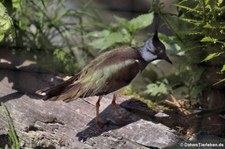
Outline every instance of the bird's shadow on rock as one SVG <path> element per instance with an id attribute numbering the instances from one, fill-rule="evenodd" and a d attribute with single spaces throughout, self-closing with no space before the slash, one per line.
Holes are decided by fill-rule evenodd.
<path id="1" fill-rule="evenodd" d="M 102 124 L 102 128 L 100 129 L 96 127 L 96 119 L 92 119 L 87 125 L 88 127 L 85 129 L 77 133 L 76 138 L 77 136 L 79 141 L 85 141 L 89 138 L 95 137 L 103 134 L 104 136 L 104 132 L 107 132 L 111 130 L 119 129 L 127 125 L 137 121 L 141 119 L 149 120 L 153 119 L 156 112 L 147 107 L 147 105 L 140 101 L 132 98 L 130 99 L 125 101 L 118 105 L 117 108 L 114 108 L 110 105 L 103 111 L 100 114 L 100 120 Z"/>

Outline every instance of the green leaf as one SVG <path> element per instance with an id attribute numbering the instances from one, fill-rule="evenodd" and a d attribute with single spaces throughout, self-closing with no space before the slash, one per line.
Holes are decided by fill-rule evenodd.
<path id="1" fill-rule="evenodd" d="M 221 72 L 225 71 L 225 64 L 224 64 L 221 70 Z"/>
<path id="2" fill-rule="evenodd" d="M 4 39 L 5 35 L 8 35 L 8 37 L 13 37 L 15 34 L 13 28 L 13 23 L 11 18 L 8 14 L 6 9 L 2 3 L 0 3 L 0 42 Z"/>
<path id="3" fill-rule="evenodd" d="M 126 19 L 119 17 L 115 16 L 115 18 L 118 22 L 120 24 L 126 28 L 127 28 L 130 33 L 134 33 L 150 25 L 151 23 L 152 25 L 153 19 L 153 13 L 147 13 L 149 14 L 144 14 L 137 17 L 129 21 Z"/>
<path id="4" fill-rule="evenodd" d="M 8 14 L 6 9 L 2 4 L 1 2 L 0 4 L 0 31 L 3 32 L 7 31 L 11 26 L 11 19 Z"/>
<path id="5" fill-rule="evenodd" d="M 96 49 L 105 49 L 105 47 L 109 46 L 105 44 L 105 38 L 101 38 L 99 39 L 94 40 L 90 43 L 89 44 L 89 45 Z"/>
<path id="6" fill-rule="evenodd" d="M 203 22 L 198 20 L 186 18 L 179 18 L 179 20 L 192 24 L 196 26 L 200 26 L 202 23 Z"/>
<path id="7" fill-rule="evenodd" d="M 21 9 L 20 4 L 20 0 L 12 0 L 13 8 L 19 9 L 20 10 Z"/>
<path id="8" fill-rule="evenodd" d="M 146 89 L 145 93 L 150 94 L 152 96 L 159 96 L 167 94 L 168 92 L 166 85 L 166 82 L 162 82 L 156 81 L 158 82 L 147 85 L 147 89 Z"/>
<path id="9" fill-rule="evenodd" d="M 176 4 L 177 7 L 187 10 L 187 11 L 196 13 L 200 14 L 201 12 L 200 11 L 186 6 L 182 5 Z"/>
<path id="10" fill-rule="evenodd" d="M 208 8 L 210 14 L 211 12 L 212 14 L 213 9 L 211 5 L 210 4 L 206 4 L 206 8 Z"/>
<path id="11" fill-rule="evenodd" d="M 217 27 L 213 26 L 207 22 L 206 25 L 202 26 L 205 28 L 208 28 L 213 29 Z"/>
<path id="12" fill-rule="evenodd" d="M 217 5 L 220 6 L 222 4 L 223 0 L 218 0 Z"/>
<path id="13" fill-rule="evenodd" d="M 200 41 L 203 42 L 210 42 L 216 44 L 214 43 L 219 43 L 223 45 L 224 46 L 225 46 L 225 42 L 217 39 L 215 38 L 209 37 L 205 37 Z"/>
<path id="14" fill-rule="evenodd" d="M 210 37 L 204 37 L 202 40 L 201 38 L 201 42 L 211 42 L 215 43 L 219 40 L 218 39 Z"/>
<path id="15" fill-rule="evenodd" d="M 85 37 L 97 37 L 97 38 L 101 37 L 105 37 L 110 35 L 110 31 L 108 30 L 104 30 L 102 31 L 97 31 L 89 32 L 88 35 L 87 33 Z"/>
<path id="16" fill-rule="evenodd" d="M 106 49 L 113 46 L 114 45 L 118 43 L 122 43 L 125 42 L 124 37 L 125 37 L 122 33 L 118 32 L 112 32 L 114 33 L 110 33 L 108 36 L 98 39 L 97 39 L 91 42 L 89 45 L 97 49 L 105 50 Z"/>
<path id="17" fill-rule="evenodd" d="M 207 56 L 203 61 L 203 62 L 208 61 L 214 58 L 219 56 L 225 52 L 214 52 L 216 53 L 212 53 Z"/>
<path id="18" fill-rule="evenodd" d="M 129 21 L 126 19 L 121 17 L 115 16 L 114 17 L 117 21 L 118 23 L 125 27 L 129 26 Z"/>
<path id="19" fill-rule="evenodd" d="M 135 18 L 130 21 L 129 22 L 130 31 L 133 32 L 135 32 L 144 28 L 150 25 L 151 23 L 152 25 L 153 19 L 153 13 L 149 13 L 147 14 L 141 15 Z"/>
<path id="20" fill-rule="evenodd" d="M 4 38 L 4 34 L 1 34 L 0 32 L 0 40 L 1 42 Z"/>

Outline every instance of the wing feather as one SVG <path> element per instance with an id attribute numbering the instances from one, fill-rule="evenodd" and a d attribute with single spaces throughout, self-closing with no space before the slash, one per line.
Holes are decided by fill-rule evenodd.
<path id="1" fill-rule="evenodd" d="M 144 63 L 143 63 L 141 58 L 137 49 L 129 47 L 130 48 L 121 48 L 111 51 L 105 53 L 101 55 L 97 58 L 92 61 L 85 67 L 80 71 L 76 79 L 67 86 L 59 95 L 52 98 L 52 99 L 57 100 L 71 101 L 80 97 L 84 97 L 96 95 L 104 95 L 117 90 L 129 84 L 131 80 L 135 77 L 142 68 Z"/>

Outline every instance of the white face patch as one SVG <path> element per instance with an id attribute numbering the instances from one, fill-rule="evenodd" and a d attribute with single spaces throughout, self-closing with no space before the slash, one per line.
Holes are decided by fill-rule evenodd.
<path id="1" fill-rule="evenodd" d="M 141 55 L 144 60 L 148 62 L 153 60 L 153 59 L 157 58 L 157 55 L 152 54 L 155 53 L 155 47 L 154 47 L 152 42 L 152 38 L 145 43 L 144 48 L 143 46 L 140 50 Z"/>

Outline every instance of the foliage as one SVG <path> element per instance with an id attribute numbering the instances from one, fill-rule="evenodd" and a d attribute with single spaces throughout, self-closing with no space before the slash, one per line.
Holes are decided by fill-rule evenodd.
<path id="1" fill-rule="evenodd" d="M 67 65 L 65 68 L 61 67 L 59 71 L 72 74 L 78 69 L 77 65 L 73 65 L 67 64 L 68 60 L 64 59 L 58 59 L 57 53 L 66 55 L 65 58 L 70 57 L 70 62 L 77 63 L 79 67 L 84 65 L 86 61 L 95 56 L 92 53 L 85 42 L 84 36 L 88 30 L 100 24 L 99 18 L 92 10 L 87 8 L 90 2 L 81 2 L 80 1 L 81 5 L 79 9 L 70 9 L 65 6 L 68 1 L 52 0 L 47 1 L 25 0 L 13 0 L 10 4 L 9 0 L 4 3 L 10 13 L 15 27 L 16 34 L 16 38 L 11 43 L 5 42 L 6 45 L 17 50 L 22 50 L 24 54 L 28 53 L 32 53 L 35 57 L 35 61 L 39 62 L 44 57 L 38 57 L 39 53 L 42 53 L 42 55 L 53 55 L 53 61 Z"/>
<path id="2" fill-rule="evenodd" d="M 157 11 L 168 27 L 174 32 L 174 36 L 170 36 L 161 34 L 160 37 L 166 44 L 166 49 L 171 51 L 170 52 L 174 55 L 176 59 L 179 59 L 179 63 L 175 63 L 175 69 L 172 75 L 167 76 L 163 75 L 161 78 L 157 77 L 157 79 L 148 81 L 149 83 L 146 87 L 145 92 L 149 94 L 150 96 L 154 95 L 159 96 L 164 89 L 160 89 L 160 86 L 173 89 L 168 92 L 175 94 L 178 93 L 185 97 L 189 99 L 198 100 L 202 92 L 209 86 L 223 84 L 225 80 L 223 78 L 225 70 L 225 66 L 224 61 L 225 55 L 224 46 L 225 48 L 224 27 L 225 23 L 224 19 L 225 11 L 225 7 L 223 1 L 215 0 L 217 1 L 209 0 L 197 0 L 191 1 L 183 0 L 176 4 L 178 8 L 178 15 L 174 14 L 163 13 L 160 8 Z M 168 84 L 161 85 L 161 81 L 164 77 L 168 80 Z M 163 4 L 159 1 L 156 1 L 156 4 L 161 8 L 163 8 Z M 216 77 L 212 78 L 211 75 L 219 75 L 220 73 L 221 77 Z M 211 71 L 210 67 L 213 67 L 214 72 Z M 208 79 L 213 79 L 213 82 Z"/>
<path id="3" fill-rule="evenodd" d="M 111 24 L 109 28 L 102 31 L 97 31 L 99 32 L 93 31 L 95 32 L 91 32 L 86 36 L 91 37 L 97 37 L 97 39 L 93 40 L 89 45 L 96 49 L 105 50 L 109 48 L 120 44 L 125 45 L 135 45 L 136 43 L 134 36 L 137 32 L 143 29 L 152 24 L 153 18 L 153 14 L 151 11 L 151 13 L 140 15 L 130 20 L 116 16 L 115 17 L 117 23 Z"/>
<path id="4" fill-rule="evenodd" d="M 176 59 L 179 59 L 179 63 L 175 63 L 176 67 L 173 74 L 169 76 L 164 76 L 168 79 L 167 89 L 169 86 L 172 88 L 171 93 L 176 93 L 182 89 L 182 96 L 185 96 L 186 98 L 198 100 L 202 92 L 202 91 L 214 84 L 208 79 L 213 79 L 208 75 L 217 75 L 221 74 L 220 78 L 213 78 L 215 85 L 221 84 L 225 80 L 221 78 L 224 74 L 224 59 L 225 55 L 224 46 L 224 26 L 225 22 L 223 18 L 225 14 L 225 7 L 222 1 L 202 0 L 197 0 L 191 1 L 183 0 L 176 4 L 178 8 L 178 15 L 172 14 L 166 14 L 159 11 L 160 16 L 165 22 L 170 29 L 174 32 L 174 36 L 161 35 L 160 37 L 164 42 L 169 43 L 166 48 L 170 50 Z M 150 92 L 150 95 L 154 93 L 157 94 L 156 90 Z M 214 72 L 210 71 L 210 67 L 213 67 Z M 154 87 L 157 85 L 152 85 L 149 87 Z"/>
<path id="5" fill-rule="evenodd" d="M 169 110 L 169 108 L 165 106 L 161 105 L 159 105 L 155 102 L 153 100 L 149 100 L 145 98 L 144 98 L 138 93 L 137 92 L 133 85 L 131 84 L 126 87 L 127 88 L 122 89 L 120 93 L 122 94 L 130 97 L 140 101 L 144 103 L 151 109 L 157 111 L 165 110 Z"/>
<path id="6" fill-rule="evenodd" d="M 204 59 L 203 60 L 204 62 L 205 60 L 205 62 L 215 58 L 219 56 L 225 52 L 223 51 L 221 52 L 215 52 L 210 54 Z"/>
<path id="7" fill-rule="evenodd" d="M 96 52 L 107 49 L 121 44 L 126 45 L 131 45 L 136 44 L 133 38 L 135 33 L 148 26 L 152 23 L 153 15 L 152 13 L 141 15 L 129 21 L 123 18 L 115 17 L 118 23 L 112 24 L 101 21 L 101 19 L 96 12 L 88 7 L 91 1 L 82 2 L 78 9 L 67 9 L 65 6 L 67 1 L 53 0 L 46 1 L 24 0 L 22 1 L 18 0 L 14 0 L 11 5 L 7 5 L 8 10 L 11 10 L 11 14 L 16 32 L 16 37 L 13 43 L 6 43 L 6 44 L 16 48 L 25 50 L 24 53 L 45 53 L 48 55 L 52 55 L 58 65 L 61 71 L 72 74 L 81 67 L 89 60 L 96 56 Z M 35 60 L 43 59 L 43 57 L 37 57 Z M 96 29 L 103 30 L 97 32 Z M 49 9 L 45 9 L 47 5 Z"/>
<path id="8" fill-rule="evenodd" d="M 10 142 L 14 149 L 20 149 L 20 142 L 17 136 L 15 128 L 13 124 L 13 122 L 9 112 L 5 104 L 2 102 L 1 104 L 3 109 L 3 113 L 5 117 L 7 120 L 9 129 L 8 132 Z"/>
<path id="9" fill-rule="evenodd" d="M 0 42 L 4 40 L 5 37 L 9 37 L 9 39 L 12 39 L 15 35 L 13 25 L 12 19 L 11 18 L 8 14 L 7 10 L 3 4 L 1 2 L 0 5 Z"/>
<path id="10" fill-rule="evenodd" d="M 168 95 L 169 91 L 168 93 L 168 81 L 165 79 L 161 81 L 157 81 L 156 83 L 152 83 L 146 86 L 146 88 L 145 93 L 149 94 L 154 97 L 165 95 Z"/>
<path id="11" fill-rule="evenodd" d="M 118 44 L 126 43 L 127 45 L 130 41 L 130 35 L 125 32 L 110 32 L 109 30 L 105 30 L 100 32 L 95 32 L 95 34 L 99 34 L 102 36 L 97 36 L 101 38 L 97 39 L 96 39 L 92 41 L 89 45 L 96 49 L 104 50 L 110 47 L 112 47 Z M 88 36 L 92 36 L 92 32 L 91 34 L 88 34 Z M 104 33 L 106 34 L 103 34 Z"/>
<path id="12" fill-rule="evenodd" d="M 224 51 L 225 46 L 224 29 L 225 22 L 223 18 L 225 14 L 225 7 L 222 0 L 196 0 L 191 3 L 188 2 L 183 0 L 178 4 L 177 5 L 181 10 L 183 12 L 183 16 L 178 19 L 185 24 L 185 22 L 188 26 L 188 30 L 180 34 L 185 38 L 182 39 L 189 39 L 188 45 L 191 44 L 193 45 L 191 46 L 195 48 L 190 51 L 195 51 L 200 50 L 200 55 L 206 55 L 203 59 L 203 60 L 200 59 L 201 62 L 205 62 L 212 61 L 211 64 L 214 63 L 218 63 L 215 65 L 219 65 L 222 69 L 223 64 L 224 66 L 224 61 L 218 62 L 220 63 L 216 62 L 216 61 L 224 59 L 225 55 L 225 49 Z M 219 72 L 218 68 L 217 70 Z"/>
<path id="13" fill-rule="evenodd" d="M 65 52 L 63 51 L 65 50 L 59 49 L 55 49 L 53 53 L 53 55 L 58 61 L 56 63 L 61 70 L 63 70 L 63 69 L 67 71 L 68 72 L 73 72 L 74 70 L 75 68 L 75 70 L 79 69 L 79 65 L 78 63 L 74 63 L 74 59 L 73 56 L 70 55 Z"/>

